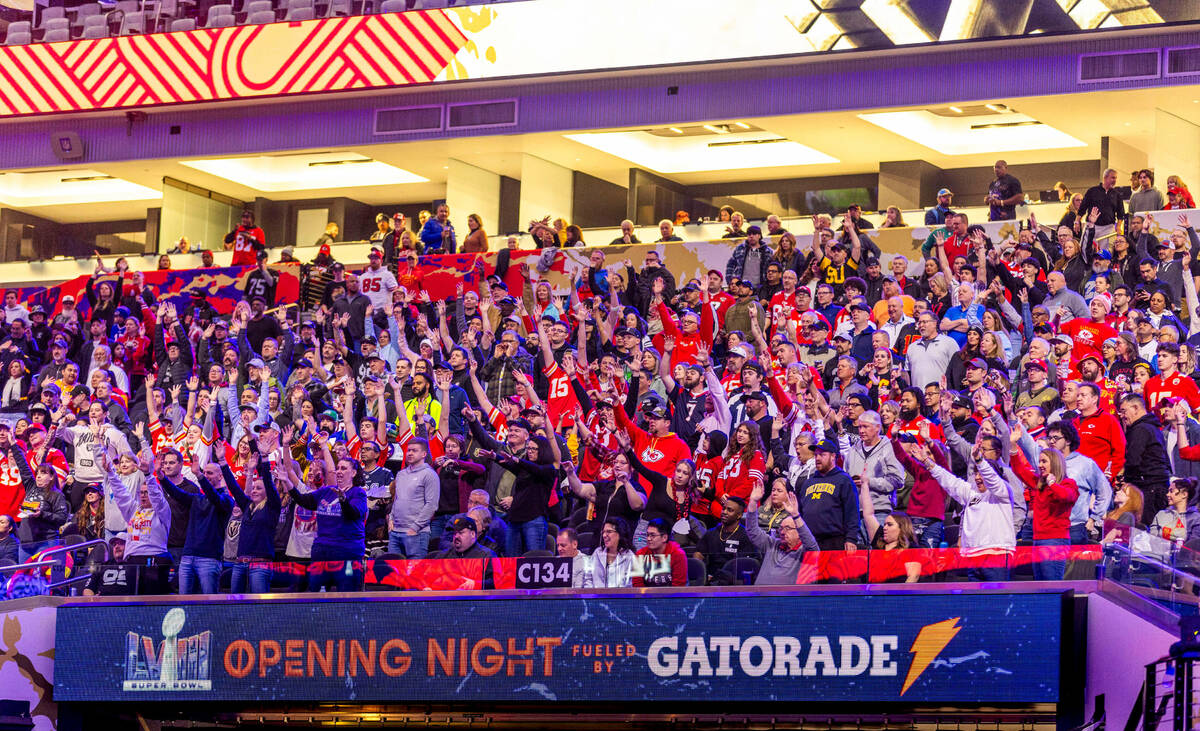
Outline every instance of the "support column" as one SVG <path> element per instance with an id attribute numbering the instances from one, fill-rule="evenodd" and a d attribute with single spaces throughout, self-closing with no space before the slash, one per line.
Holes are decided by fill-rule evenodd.
<path id="1" fill-rule="evenodd" d="M 1166 182 L 1169 175 L 1177 175 L 1188 186 L 1194 198 L 1200 187 L 1200 126 L 1162 110 L 1156 109 L 1154 134 L 1149 157 L 1149 167 L 1155 171 L 1155 186 L 1166 196 Z"/>
<path id="2" fill-rule="evenodd" d="M 476 214 L 480 217 L 484 230 L 490 234 L 500 233 L 500 175 L 454 159 L 449 159 L 448 164 L 446 191 L 446 199 L 450 212 L 450 219 L 456 231 L 458 244 L 460 248 L 469 232 L 467 217 L 471 214 Z"/>
<path id="3" fill-rule="evenodd" d="M 942 169 L 922 160 L 880 162 L 878 185 L 878 210 L 884 210 L 893 205 L 903 210 L 918 209 L 931 206 L 936 203 L 936 192 L 942 185 L 940 176 Z"/>
<path id="4" fill-rule="evenodd" d="M 548 215 L 553 219 L 562 217 L 571 222 L 573 213 L 573 171 L 529 154 L 523 154 L 521 160 L 519 224 L 522 229 L 526 229 L 530 220 L 539 220 Z"/>

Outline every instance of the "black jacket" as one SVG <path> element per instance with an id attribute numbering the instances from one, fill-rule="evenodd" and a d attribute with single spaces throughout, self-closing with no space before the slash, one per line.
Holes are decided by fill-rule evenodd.
<path id="1" fill-rule="evenodd" d="M 805 522 L 818 540 L 839 538 L 847 542 L 856 542 L 859 524 L 858 488 L 848 473 L 837 467 L 827 473 L 817 473 L 803 483 L 798 490 L 800 510 Z"/>
<path id="2" fill-rule="evenodd" d="M 1125 458 L 1125 479 L 1136 486 L 1155 485 L 1166 485 L 1171 475 L 1171 468 L 1160 423 L 1154 415 L 1147 413 L 1127 428 L 1126 433 L 1127 444 Z"/>

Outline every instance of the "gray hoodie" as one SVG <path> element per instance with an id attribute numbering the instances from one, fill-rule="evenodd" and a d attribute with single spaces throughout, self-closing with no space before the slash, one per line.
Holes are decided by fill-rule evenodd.
<path id="1" fill-rule="evenodd" d="M 815 538 L 806 524 L 797 519 L 801 541 L 801 545 L 795 549 L 789 549 L 782 543 L 771 538 L 758 526 L 757 511 L 748 511 L 743 519 L 747 534 L 754 546 L 759 550 L 763 557 L 755 585 L 795 585 L 804 556 L 808 552 L 818 550 L 818 545 Z"/>
<path id="2" fill-rule="evenodd" d="M 895 492 L 904 486 L 905 478 L 905 470 L 896 457 L 890 439 L 883 437 L 872 447 L 866 447 L 861 438 L 843 438 L 840 446 L 845 457 L 845 471 L 854 479 L 862 475 L 865 467 L 867 472 L 873 510 L 877 513 L 888 513 L 895 509 Z"/>
<path id="3" fill-rule="evenodd" d="M 431 520 L 436 510 L 440 496 L 440 480 L 436 471 L 423 461 L 420 465 L 406 467 L 397 473 L 395 479 L 395 491 L 391 511 L 392 529 L 399 532 L 414 531 L 419 532 L 429 530 Z"/>

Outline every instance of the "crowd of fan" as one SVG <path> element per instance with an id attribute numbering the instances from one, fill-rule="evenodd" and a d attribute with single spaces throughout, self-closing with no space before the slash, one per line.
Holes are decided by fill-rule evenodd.
<path id="1" fill-rule="evenodd" d="M 999 557 L 972 570 L 973 579 L 1003 579 L 1018 541 L 1046 547 L 1127 540 L 1135 525 L 1171 547 L 1200 538 L 1200 514 L 1193 505 L 1200 465 L 1196 344 L 1200 343 L 1200 239 L 1182 214 L 1169 238 L 1154 238 L 1141 212 L 1126 214 L 1109 170 L 1074 227 L 1021 222 L 1018 241 L 995 245 L 942 195 L 923 262 L 893 256 L 885 271 L 856 206 L 834 221 L 819 215 L 802 246 L 772 215 L 765 231 L 727 210 L 730 257 L 725 268 L 682 283 L 653 249 L 639 262 L 608 262 L 601 246 L 558 296 L 535 264 L 520 263 L 523 290 L 511 293 L 501 277 L 476 277 L 446 301 L 434 301 L 401 273 L 404 251 L 385 219 L 365 270 L 350 274 L 323 249 L 316 266 L 331 272 L 319 307 L 303 322 L 273 308 L 275 279 L 265 262 L 264 235 L 249 215 L 227 240 L 235 255 L 258 262 L 232 315 L 221 318 L 202 297 L 177 310 L 133 272 L 97 268 L 82 303 L 65 296 L 54 314 L 5 294 L 0 352 L 0 559 L 26 559 L 74 534 L 112 542 L 110 569 L 136 568 L 140 592 L 218 593 L 228 573 L 232 591 L 357 589 L 366 558 L 481 558 L 555 549 L 573 560 L 575 586 L 682 585 L 690 558 L 701 559 L 708 583 L 740 583 L 736 567 L 753 558 L 757 584 L 794 583 L 808 552 L 956 547 L 967 557 Z M 100 570 L 87 591 L 116 594 L 132 590 L 125 570 Z M 544 220 L 531 226 L 538 248 L 564 245 L 554 227 Z M 1036 579 L 1062 578 L 1061 557 L 1035 563 Z M 895 581 L 920 581 L 920 562 L 904 560 Z M 988 197 L 1002 217 L 1015 201 L 1001 193 Z M 454 235 L 451 229 L 428 232 L 431 248 Z"/>

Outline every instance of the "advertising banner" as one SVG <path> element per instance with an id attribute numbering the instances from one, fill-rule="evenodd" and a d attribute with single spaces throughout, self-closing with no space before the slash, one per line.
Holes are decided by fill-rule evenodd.
<path id="1" fill-rule="evenodd" d="M 951 594 L 843 596 L 633 594 L 546 595 L 536 598 L 397 597 L 370 601 L 312 600 L 163 605 L 64 605 L 57 610 L 55 701 L 495 701 L 500 702 L 705 701 L 1052 703 L 1058 700 L 1063 594 Z"/>

